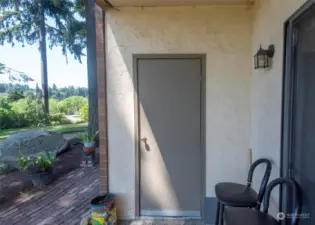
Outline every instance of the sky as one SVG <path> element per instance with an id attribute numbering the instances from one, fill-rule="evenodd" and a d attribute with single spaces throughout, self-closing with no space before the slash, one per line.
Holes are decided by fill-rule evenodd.
<path id="1" fill-rule="evenodd" d="M 54 82 L 58 88 L 61 87 L 72 85 L 76 87 L 87 87 L 87 72 L 86 57 L 82 57 L 82 64 L 75 60 L 72 55 L 68 54 L 68 64 L 64 55 L 62 55 L 61 48 L 57 47 L 51 50 L 47 47 L 48 73 L 48 82 L 49 86 L 52 86 Z M 37 81 L 40 87 L 41 78 L 40 69 L 40 55 L 37 45 L 21 47 L 18 43 L 13 47 L 9 44 L 0 47 L 0 62 L 11 68 L 25 73 L 36 81 L 28 85 L 35 87 Z"/>

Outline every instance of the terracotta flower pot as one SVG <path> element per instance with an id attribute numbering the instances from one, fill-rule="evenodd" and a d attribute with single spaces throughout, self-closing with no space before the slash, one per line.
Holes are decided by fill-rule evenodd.
<path id="1" fill-rule="evenodd" d="M 94 154 L 96 149 L 95 142 L 87 142 L 89 143 L 84 143 L 84 148 L 83 148 L 85 153 L 88 154 Z"/>
<path id="2" fill-rule="evenodd" d="M 93 147 L 95 147 L 95 145 L 96 147 L 95 142 L 84 142 L 84 147 L 88 148 Z"/>

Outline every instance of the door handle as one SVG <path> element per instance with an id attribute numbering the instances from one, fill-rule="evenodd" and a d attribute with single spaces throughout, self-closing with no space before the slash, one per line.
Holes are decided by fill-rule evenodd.
<path id="1" fill-rule="evenodd" d="M 144 141 L 146 151 L 150 151 L 150 147 L 147 142 L 147 138 L 145 137 L 140 139 L 143 143 Z"/>

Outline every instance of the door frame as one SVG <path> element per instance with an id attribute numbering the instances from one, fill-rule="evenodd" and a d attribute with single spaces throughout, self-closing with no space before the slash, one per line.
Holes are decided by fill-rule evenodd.
<path id="1" fill-rule="evenodd" d="M 206 110 L 206 54 L 133 54 L 133 72 L 134 96 L 134 111 L 135 115 L 134 122 L 135 134 L 134 138 L 135 142 L 135 216 L 137 217 L 141 216 L 140 213 L 140 137 L 140 103 L 138 97 L 139 93 L 138 76 L 138 61 L 141 59 L 200 59 L 201 61 L 200 87 L 201 115 L 200 114 L 201 122 L 200 126 L 201 130 L 200 136 L 201 156 L 201 186 L 200 207 L 201 211 L 200 213 L 202 218 L 203 212 L 203 207 L 204 199 L 206 195 L 206 184 L 205 180 L 206 176 L 206 158 L 205 160 L 206 152 L 206 120 L 205 116 Z"/>
<path id="2" fill-rule="evenodd" d="M 284 28 L 284 47 L 283 64 L 282 97 L 282 113 L 281 148 L 281 159 L 280 176 L 285 177 L 294 178 L 293 164 L 294 158 L 293 150 L 294 142 L 293 134 L 294 128 L 294 95 L 296 82 L 295 68 L 296 70 L 296 49 L 298 38 L 298 32 L 297 25 L 300 20 L 306 13 L 315 8 L 315 0 L 308 0 L 289 18 L 285 21 Z M 280 199 L 279 212 L 286 212 L 290 207 L 291 203 L 287 200 L 286 196 L 288 195 L 286 188 L 281 186 L 280 189 Z"/>

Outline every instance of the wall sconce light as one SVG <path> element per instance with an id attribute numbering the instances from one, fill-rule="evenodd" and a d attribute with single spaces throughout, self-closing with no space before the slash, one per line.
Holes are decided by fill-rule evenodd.
<path id="1" fill-rule="evenodd" d="M 254 56 L 254 63 L 255 69 L 266 68 L 267 68 L 271 66 L 271 59 L 274 55 L 274 51 L 275 51 L 274 45 L 269 45 L 268 49 L 262 49 L 261 45 L 260 48 Z"/>

